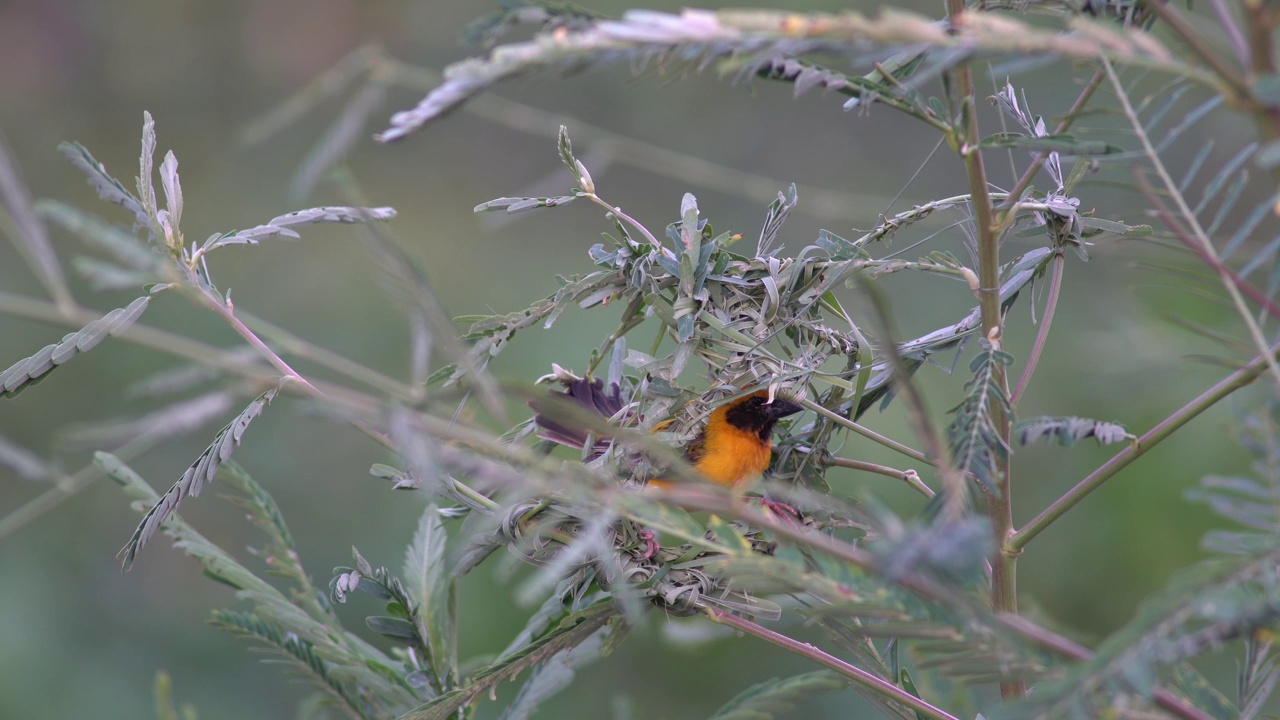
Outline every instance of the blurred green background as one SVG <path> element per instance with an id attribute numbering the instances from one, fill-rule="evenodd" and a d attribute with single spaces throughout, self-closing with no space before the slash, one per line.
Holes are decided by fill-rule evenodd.
<path id="1" fill-rule="evenodd" d="M 516 310 L 554 290 L 554 276 L 590 270 L 585 252 L 609 227 L 598 209 L 582 204 L 507 218 L 473 216 L 473 205 L 502 195 L 559 194 L 572 184 L 555 153 L 554 132 L 565 122 L 604 197 L 656 231 L 676 219 L 682 193 L 696 193 L 704 217 L 753 241 L 769 201 L 752 189 L 799 187 L 800 205 L 781 235 L 793 252 L 813 241 L 820 227 L 847 237 L 872 226 L 929 153 L 937 136 L 882 107 L 845 114 L 838 98 L 814 93 L 792 100 L 790 86 L 740 83 L 680 71 L 633 80 L 628 67 L 612 67 L 563 80 L 539 77 L 501 87 L 496 94 L 526 109 L 491 104 L 452 116 L 397 145 L 357 142 L 348 164 L 370 203 L 400 210 L 390 230 L 424 265 L 442 302 L 452 314 Z M 266 142 L 240 142 L 249 123 L 357 48 L 372 42 L 405 63 L 434 69 L 478 51 L 456 41 L 463 25 L 492 6 L 472 2 L 10 0 L 0 4 L 0 126 L 34 196 L 64 200 L 120 223 L 128 218 L 100 201 L 54 148 L 62 140 L 80 140 L 127 186 L 136 174 L 142 111 L 156 118 L 160 152 L 173 148 L 181 164 L 188 238 L 256 225 L 288 210 L 345 200 L 323 181 L 303 204 L 289 197 L 289 179 L 356 91 L 342 91 Z M 148 718 L 155 670 L 171 672 L 179 699 L 194 703 L 204 717 L 291 717 L 307 688 L 246 652 L 247 644 L 203 624 L 210 610 L 233 602 L 231 590 L 203 579 L 196 564 L 157 540 L 125 576 L 115 556 L 138 520 L 115 485 L 101 480 L 0 541 L 0 718 Z M 1080 505 L 1032 544 L 1019 564 L 1022 601 L 1031 614 L 1090 643 L 1129 620 L 1138 600 L 1200 554 L 1199 537 L 1217 521 L 1182 497 L 1204 474 L 1242 472 L 1249 462 L 1230 441 L 1230 426 L 1253 398 L 1246 392 L 1210 412 Z M 1227 372 L 1183 358 L 1213 347 L 1160 318 L 1169 311 L 1236 332 L 1231 314 L 1134 266 L 1137 260 L 1177 261 L 1151 245 L 1109 243 L 1094 248 L 1088 265 L 1071 256 L 1055 331 L 1020 412 L 1114 419 L 1141 433 Z M 285 397 L 258 419 L 236 457 L 277 499 L 319 584 L 358 547 L 372 562 L 397 568 L 425 498 L 389 492 L 367 469 L 388 457 L 363 437 Z M 329 349 L 400 378 L 406 373 L 408 332 L 371 258 L 349 227 L 303 228 L 303 240 L 221 251 L 210 263 L 220 287 L 234 289 L 235 303 Z M 619 652 L 582 670 L 574 687 L 542 710 L 541 717 L 703 718 L 752 681 L 812 669 L 803 661 L 747 638 L 731 638 L 653 614 Z M 61 448 L 59 429 L 160 407 L 168 400 L 125 399 L 127 384 L 181 361 L 115 339 L 58 371 L 52 380 L 0 404 L 0 435 L 76 472 L 90 454 Z M 527 331 L 493 367 L 499 376 L 531 381 L 555 362 L 577 370 L 616 318 L 607 310 L 567 314 L 552 331 Z M 463 657 L 497 652 L 521 626 L 528 609 L 514 606 L 507 576 L 494 563 L 465 579 L 461 604 Z M 1016 455 L 1016 519 L 1022 523 L 1115 451 L 1087 446 L 1027 448 Z M 973 302 L 961 284 L 895 276 L 885 281 L 904 337 L 959 320 Z M 151 306 L 144 323 L 234 348 L 238 339 L 212 315 L 168 295 Z M 258 539 L 233 507 L 208 496 L 183 506 L 184 517 L 239 556 Z M 222 420 L 150 453 L 133 464 L 156 488 L 167 488 L 208 443 Z M 1060 64 L 1015 77 L 1037 114 L 1063 113 L 1078 91 L 1072 68 Z M 71 329 L 0 313 L 0 367 L 22 358 Z M 960 166 L 944 149 L 891 208 L 967 192 Z M 635 166 L 631 147 L 625 137 L 709 163 L 677 179 Z M 962 395 L 966 357 L 953 377 L 927 367 L 919 378 L 938 420 Z M 10 243 L 0 244 L 0 290 L 43 299 L 42 289 Z M 838 492 L 868 487 L 906 514 L 918 509 L 915 500 L 883 477 L 842 472 L 831 475 Z M 1103 217 L 1146 222 L 1133 195 L 1085 186 L 1081 197 Z M 50 489 L 0 468 L 0 516 Z M 1024 359 L 1035 328 L 1024 296 L 1010 318 L 1009 350 Z M 1240 120 L 1219 112 L 1186 136 L 1187 148 L 1209 137 L 1241 137 Z M 392 87 L 361 135 L 367 139 L 392 112 L 415 104 L 422 92 Z M 858 707 L 849 693 L 810 701 L 792 717 L 826 717 Z M 95 293 L 74 277 L 78 301 L 100 311 L 127 304 L 134 292 Z M 896 407 L 866 420 L 881 433 L 911 439 Z M 1235 658 L 1224 652 L 1201 663 L 1215 680 L 1229 682 Z M 843 454 L 895 464 L 899 460 L 852 437 Z M 340 609 L 352 628 L 377 609 L 359 599 Z M 73 237 L 52 231 L 64 264 L 82 249 Z M 1012 184 L 1008 158 L 991 153 L 993 182 Z M 956 230 L 928 245 L 967 258 Z M 617 15 L 626 3 L 592 0 L 591 8 Z M 809 2 L 794 9 L 838 9 L 845 3 Z M 646 7 L 675 11 L 685 3 L 655 0 Z M 664 155 L 641 151 L 639 159 L 662 166 Z M 984 107 L 983 126 L 993 132 L 999 121 Z M 1234 152 L 1225 142 L 1209 166 Z M 905 3 L 930 14 L 938 3 Z M 1032 247 L 1016 239 L 1008 254 Z M 332 377 L 302 361 L 300 370 Z M 960 219 L 954 211 L 931 228 Z M 1122 133 L 1104 138 L 1132 146 Z"/>

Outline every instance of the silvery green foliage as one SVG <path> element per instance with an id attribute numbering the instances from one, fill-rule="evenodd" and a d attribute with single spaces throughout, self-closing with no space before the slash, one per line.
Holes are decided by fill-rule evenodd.
<path id="1" fill-rule="evenodd" d="M 0 373 L 0 398 L 10 397 L 39 382 L 50 372 L 81 353 L 88 352 L 109 336 L 117 335 L 125 331 L 139 319 L 150 303 L 152 296 L 146 295 L 138 298 L 124 308 L 119 308 L 90 323 L 77 332 L 67 334 L 58 342 L 46 346 L 33 355 L 18 361 Z"/>
<path id="2" fill-rule="evenodd" d="M 206 484 L 212 482 L 220 466 L 228 460 L 240 442 L 250 423 L 258 417 L 279 391 L 279 387 L 274 387 L 256 398 L 224 428 L 219 432 L 213 441 L 179 479 L 156 503 L 147 513 L 122 551 L 124 569 L 128 570 L 139 552 L 187 496 L 198 496 Z"/>

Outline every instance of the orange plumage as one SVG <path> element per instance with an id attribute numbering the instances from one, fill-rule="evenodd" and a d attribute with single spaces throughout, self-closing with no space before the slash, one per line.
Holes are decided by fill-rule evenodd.
<path id="1" fill-rule="evenodd" d="M 771 435 L 777 420 L 801 411 L 802 406 L 781 397 L 769 403 L 767 391 L 762 390 L 718 406 L 695 438 L 685 448 L 685 459 L 697 473 L 714 483 L 725 486 L 737 485 L 761 475 L 768 467 L 771 459 Z M 607 394 L 600 380 L 591 381 L 583 379 L 568 384 L 565 396 L 607 417 L 621 409 L 622 404 L 616 386 Z M 549 419 L 540 411 L 537 417 L 539 436 L 558 443 L 580 448 L 586 443 L 586 434 Z M 670 481 L 657 479 L 649 481 L 651 485 L 668 486 Z"/>

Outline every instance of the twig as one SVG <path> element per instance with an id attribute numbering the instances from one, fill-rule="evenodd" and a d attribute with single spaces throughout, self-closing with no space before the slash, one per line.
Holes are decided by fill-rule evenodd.
<path id="1" fill-rule="evenodd" d="M 359 363 L 298 337 L 289 331 L 243 310 L 239 310 L 238 314 L 249 328 L 271 338 L 286 352 L 306 359 L 333 370 L 396 398 L 406 398 L 412 396 L 412 388 L 406 384 Z"/>
<path id="2" fill-rule="evenodd" d="M 1249 67 L 1249 52 L 1245 38 L 1230 10 L 1223 0 L 1209 0 L 1220 26 L 1227 36 L 1237 56 L 1238 61 L 1242 67 Z"/>
<path id="3" fill-rule="evenodd" d="M 1143 0 L 1142 5 L 1156 16 L 1176 35 L 1186 44 L 1188 48 L 1226 84 L 1234 95 L 1234 101 L 1252 98 L 1252 94 L 1246 81 L 1239 71 L 1231 66 L 1219 55 L 1211 49 L 1205 41 L 1203 33 L 1197 32 L 1174 8 L 1159 0 Z"/>
<path id="4" fill-rule="evenodd" d="M 690 509 L 708 511 L 735 518 L 787 540 L 798 543 L 871 572 L 881 572 L 878 558 L 867 551 L 828 535 L 794 524 L 780 522 L 751 505 L 733 501 L 726 492 L 716 493 L 694 488 L 672 487 L 663 492 L 674 504 Z M 1023 638 L 1058 655 L 1083 661 L 1093 656 L 1091 651 L 1019 615 L 998 611 L 993 617 L 994 621 Z M 954 606 L 957 600 L 955 592 L 917 573 L 906 571 L 893 575 L 893 583 L 928 599 Z M 1155 688 L 1153 695 L 1158 705 L 1186 720 L 1215 720 L 1164 688 Z"/>
<path id="5" fill-rule="evenodd" d="M 1093 652 L 1069 639 L 1051 632 L 1017 615 L 1004 615 L 999 618 L 1003 624 L 1010 629 L 1046 648 L 1062 656 L 1086 662 L 1093 657 Z M 1165 688 L 1157 687 L 1152 694 L 1156 705 L 1185 720 L 1215 720 L 1211 716 Z"/>
<path id="6" fill-rule="evenodd" d="M 0 518 L 0 540 L 15 532 L 90 486 L 105 474 L 97 463 L 91 462 L 73 474 L 60 478 L 47 490 Z M 115 449 L 113 454 L 125 461 L 142 454 L 160 442 L 160 437 L 153 436 L 137 438 Z"/>
<path id="7" fill-rule="evenodd" d="M 1263 292 L 1240 276 L 1214 254 L 1207 251 L 1202 243 L 1197 241 L 1160 200 L 1155 190 L 1142 174 L 1138 173 L 1135 168 L 1135 180 L 1139 189 L 1162 220 L 1178 240 L 1225 281 L 1237 287 L 1241 293 L 1259 305 L 1262 313 L 1280 319 L 1280 306 Z"/>
<path id="8" fill-rule="evenodd" d="M 901 480 L 927 498 L 931 498 L 936 494 L 929 486 L 922 481 L 918 473 L 913 469 L 902 470 L 869 462 L 839 457 L 832 457 L 827 461 L 830 465 L 840 467 L 874 473 Z"/>
<path id="9" fill-rule="evenodd" d="M 852 431 L 915 460 L 932 465 L 936 464 L 919 451 L 872 431 L 857 423 L 811 400 L 798 398 L 797 402 L 812 411 Z"/>
<path id="10" fill-rule="evenodd" d="M 914 710 L 918 717 L 928 717 L 937 720 L 959 720 L 956 717 L 928 703 L 884 679 L 843 661 L 808 643 L 804 643 L 745 619 L 707 606 L 705 611 L 710 621 L 732 627 L 825 666 L 881 695 L 888 697 Z"/>
<path id="11" fill-rule="evenodd" d="M 1026 388 L 1042 354 L 1059 299 L 1065 264 L 1065 257 L 1060 247 L 1052 259 L 1053 267 L 1045 309 L 1035 340 L 1015 389 L 1010 397 L 1010 403 L 1015 407 Z"/>
<path id="12" fill-rule="evenodd" d="M 1007 546 L 1010 552 L 1020 552 L 1027 543 L 1092 492 L 1137 458 L 1168 437 L 1202 412 L 1237 390 L 1250 384 L 1268 368 L 1268 361 L 1274 362 L 1275 355 L 1280 352 L 1280 344 L 1269 349 L 1267 357 L 1257 357 L 1246 366 L 1231 374 L 1165 419 L 1078 483 L 1015 533 L 1009 540 Z"/>
<path id="13" fill-rule="evenodd" d="M 1248 330 L 1257 350 L 1266 361 L 1276 381 L 1280 385 L 1280 367 L 1268 351 L 1268 343 L 1261 329 L 1244 300 L 1239 287 L 1232 281 L 1230 273 L 1226 273 L 1217 253 L 1195 214 L 1187 204 L 1181 191 L 1166 169 L 1143 126 L 1110 62 L 1104 59 L 1103 63 L 1121 106 L 1142 146 L 1143 151 L 1187 226 L 1188 232 L 1200 249 L 1202 257 L 1211 259 L 1216 263 L 1223 286 Z"/>
<path id="14" fill-rule="evenodd" d="M 906 406 L 909 423 L 928 453 L 932 457 L 942 479 L 944 491 L 942 511 L 947 519 L 958 519 L 964 512 L 964 490 L 965 476 L 954 466 L 947 447 L 931 419 L 919 389 L 912 380 L 911 373 L 898 351 L 887 302 L 878 288 L 869 283 L 858 283 L 869 300 L 869 305 L 873 315 L 880 325 L 880 331 L 884 340 L 884 352 L 893 370 L 893 380 L 898 385 L 903 402 Z"/>
<path id="15" fill-rule="evenodd" d="M 217 314 L 252 347 L 285 376 L 299 383 L 312 394 L 319 397 L 324 395 L 305 378 L 293 369 L 236 316 L 233 305 L 228 298 L 225 302 L 200 282 L 192 271 L 184 288 L 192 294 L 203 304 Z"/>
<path id="16" fill-rule="evenodd" d="M 966 61 L 950 72 L 960 112 L 959 143 L 953 143 L 963 160 L 970 188 L 978 249 L 978 297 L 984 337 L 997 344 L 1002 341 L 1002 318 L 1000 309 L 999 244 L 980 143 L 980 135 L 975 104 L 975 88 L 971 66 Z M 992 558 L 991 595 L 992 608 L 1000 612 L 1017 613 L 1016 572 L 1016 554 L 1004 552 L 1007 538 L 1013 531 L 1011 474 L 1007 454 L 996 453 L 994 472 L 997 482 L 996 492 L 988 494 L 988 515 L 998 552 Z M 1002 443 L 1009 444 L 1010 424 L 1001 405 L 991 407 L 992 423 Z M 947 13 L 952 28 L 962 28 L 966 21 L 964 0 L 946 0 Z M 1019 679 L 1000 682 L 1001 696 L 1007 700 L 1026 696 L 1025 683 Z M 996 364 L 994 381 L 1008 388 L 1004 365 Z"/>

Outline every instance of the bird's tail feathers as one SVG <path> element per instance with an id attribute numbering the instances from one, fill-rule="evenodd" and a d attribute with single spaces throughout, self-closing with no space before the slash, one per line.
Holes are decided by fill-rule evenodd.
<path id="1" fill-rule="evenodd" d="M 603 380 L 583 378 L 564 383 L 565 392 L 554 393 L 546 400 L 530 401 L 529 405 L 535 410 L 536 435 L 542 439 L 582 450 L 591 434 L 597 438 L 592 451 L 593 455 L 601 454 L 608 448 L 609 438 L 601 438 L 601 432 L 594 432 L 574 421 L 575 407 L 565 407 L 566 400 L 594 416 L 607 419 L 618 413 L 624 407 L 619 386 L 612 382 L 606 391 Z"/>

